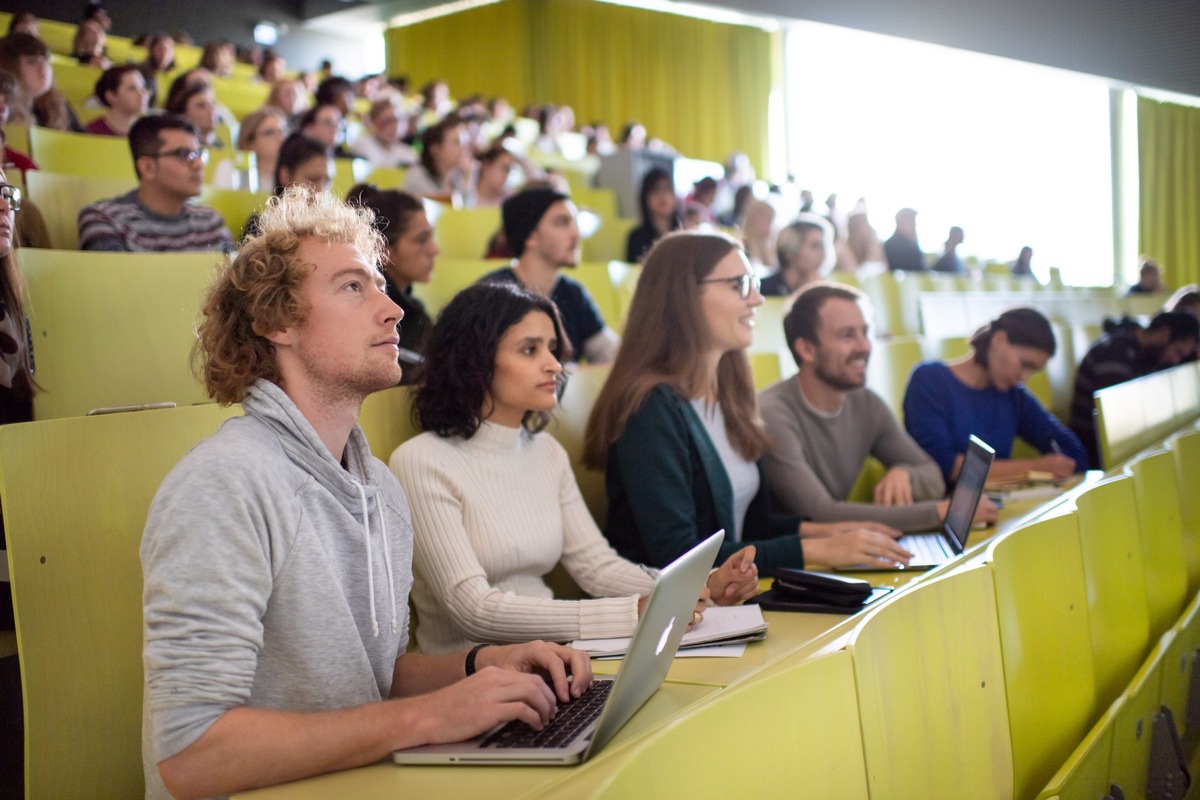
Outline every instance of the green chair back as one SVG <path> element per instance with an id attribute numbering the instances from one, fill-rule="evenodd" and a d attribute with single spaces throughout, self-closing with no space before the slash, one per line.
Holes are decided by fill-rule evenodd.
<path id="1" fill-rule="evenodd" d="M 856 710 L 857 704 L 851 659 L 844 650 L 792 664 L 764 677 L 722 691 L 690 712 L 685 712 L 661 730 L 616 756 L 621 762 L 606 772 L 612 778 L 590 797 L 601 798 L 666 797 L 704 798 L 725 796 L 762 797 L 800 796 L 864 800 L 869 796 L 863 769 L 863 750 Z M 720 731 L 741 733 L 722 737 L 719 753 L 704 753 L 713 735 Z M 731 765 L 736 765 L 736 789 L 730 792 Z"/>
<path id="2" fill-rule="evenodd" d="M 88 798 L 139 797 L 144 792 L 141 750 L 142 704 L 142 611 L 139 548 L 147 511 L 156 489 L 169 470 L 194 445 L 239 410 L 213 405 L 10 425 L 0 427 L 0 482 L 21 666 L 25 727 L 25 796 L 32 798 Z"/>
<path id="3" fill-rule="evenodd" d="M 57 174 L 47 170 L 39 169 L 25 174 L 29 198 L 36 203 L 44 218 L 52 246 L 59 250 L 76 250 L 78 246 L 78 215 L 85 207 L 100 200 L 124 195 L 136 188 L 136 181 L 129 179 L 86 177 L 67 174 Z"/>
<path id="4" fill-rule="evenodd" d="M 1012 743 L 1015 797 L 1030 797 L 1045 785 L 1087 732 L 1096 705 L 1087 596 L 1077 520 L 1074 514 L 1060 514 L 1014 531 L 990 544 L 988 558 L 994 580 Z"/>
<path id="5" fill-rule="evenodd" d="M 446 208 L 438 217 L 434 225 L 436 238 L 443 257 L 461 259 L 482 259 L 486 256 L 490 239 L 501 228 L 501 214 L 499 208 L 457 209 Z"/>
<path id="6" fill-rule="evenodd" d="M 68 132 L 33 126 L 29 132 L 32 158 L 38 163 L 40 170 L 67 175 L 122 180 L 128 183 L 136 182 L 136 174 L 128 140 L 123 137 L 107 136 Z"/>
<path id="7" fill-rule="evenodd" d="M 869 791 L 872 798 L 965 797 L 1007 799 L 1013 798 L 1013 767 L 1002 658 L 992 574 L 985 564 L 925 580 L 867 615 L 850 636 L 847 648 L 853 658 Z"/>
<path id="8" fill-rule="evenodd" d="M 22 253 L 22 268 L 26 275 L 37 380 L 44 390 L 34 397 L 35 420 L 84 415 L 92 408 L 164 402 L 188 405 L 210 402 L 202 386 L 192 374 L 189 361 L 202 299 L 219 257 L 211 253 L 91 253 L 28 249 Z"/>
<path id="9" fill-rule="evenodd" d="M 1077 500 L 1079 529 L 1087 593 L 1098 707 L 1109 705 L 1130 681 L 1149 649 L 1150 639 L 1149 612 L 1140 533 L 1132 478 L 1118 477 L 1101 482 L 1082 493 Z"/>
<path id="10" fill-rule="evenodd" d="M 1187 568 L 1178 488 L 1175 479 L 1174 457 L 1169 451 L 1162 450 L 1138 457 L 1126 467 L 1126 472 L 1132 476 L 1138 517 L 1141 531 L 1142 551 L 1152 638 L 1160 636 L 1175 624 L 1187 601 Z"/>

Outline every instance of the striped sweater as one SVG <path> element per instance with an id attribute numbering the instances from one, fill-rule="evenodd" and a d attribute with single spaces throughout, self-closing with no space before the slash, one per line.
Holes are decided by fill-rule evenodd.
<path id="1" fill-rule="evenodd" d="M 124 196 L 100 201 L 83 209 L 78 218 L 80 250 L 172 252 L 228 249 L 232 245 L 232 237 L 219 213 L 211 208 L 188 202 L 177 216 L 162 216 L 147 209 L 138 199 L 138 194 L 136 189 Z"/>

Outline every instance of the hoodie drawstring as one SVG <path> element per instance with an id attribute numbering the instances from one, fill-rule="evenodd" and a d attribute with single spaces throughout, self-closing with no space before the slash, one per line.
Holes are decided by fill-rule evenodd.
<path id="1" fill-rule="evenodd" d="M 366 550 L 368 589 L 370 609 L 372 636 L 377 638 L 379 634 L 375 597 L 373 571 L 372 549 L 370 533 L 368 507 L 365 489 L 361 483 L 355 481 L 359 492 L 363 517 L 363 528 Z M 397 612 L 394 583 L 389 546 L 383 512 L 379 510 L 379 515 L 385 570 L 388 582 L 388 594 L 391 604 L 391 633 L 395 635 L 397 628 Z"/>

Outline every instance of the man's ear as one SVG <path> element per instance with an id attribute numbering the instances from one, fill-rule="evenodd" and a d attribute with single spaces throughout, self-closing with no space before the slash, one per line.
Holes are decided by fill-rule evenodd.
<path id="1" fill-rule="evenodd" d="M 272 343 L 277 346 L 291 346 L 294 342 L 294 338 L 293 334 L 294 328 L 289 326 L 284 328 L 266 332 L 257 330 L 255 332 Z"/>
<path id="2" fill-rule="evenodd" d="M 812 362 L 816 360 L 816 349 L 813 343 L 802 337 L 797 337 L 792 343 L 793 352 L 800 362 Z"/>

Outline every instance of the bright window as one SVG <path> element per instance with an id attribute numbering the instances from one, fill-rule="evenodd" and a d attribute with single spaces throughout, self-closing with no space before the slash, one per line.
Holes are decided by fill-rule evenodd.
<path id="1" fill-rule="evenodd" d="M 797 23 L 787 31 L 785 60 L 788 125 L 788 166 L 801 188 L 813 190 L 819 211 L 827 194 L 835 192 L 843 214 L 865 196 L 871 221 L 882 241 L 892 234 L 895 210 L 907 206 L 918 210 L 918 237 L 923 251 L 940 253 L 951 225 L 962 226 L 966 236 L 959 255 L 999 261 L 1013 261 L 1024 244 L 1034 248 L 1034 268 L 1044 279 L 1050 266 L 1058 266 L 1067 284 L 1110 284 L 1113 276 L 1113 214 L 1108 80 L 929 44 L 812 23 Z"/>

